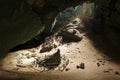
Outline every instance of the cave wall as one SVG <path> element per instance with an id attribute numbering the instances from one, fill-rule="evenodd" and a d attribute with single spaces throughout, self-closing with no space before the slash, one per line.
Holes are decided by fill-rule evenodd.
<path id="1" fill-rule="evenodd" d="M 120 4 L 120 0 L 94 0 L 97 7 L 95 12 L 94 19 L 91 21 L 90 21 L 92 25 L 93 26 L 87 26 L 89 27 L 89 31 L 92 33 L 87 36 L 90 38 L 94 45 L 96 49 L 97 49 L 104 52 L 104 53 L 110 57 L 114 60 L 118 62 L 120 61 L 120 57 L 119 59 L 120 53 L 120 36 L 119 38 L 120 32 L 120 25 L 119 27 L 120 23 L 120 5 L 117 4 Z"/>
<path id="2" fill-rule="evenodd" d="M 54 20 L 58 13 L 65 9 L 65 8 L 78 5 L 78 4 L 82 4 L 82 3 L 87 0 L 25 0 L 27 1 L 21 0 L 0 0 L 0 12 L 1 10 L 0 17 L 0 54 L 7 52 L 9 49 L 20 44 L 22 44 L 31 39 L 43 31 L 43 32 L 48 34 L 50 31 L 50 29 Z M 104 17 L 104 23 L 107 24 L 108 24 L 113 28 L 118 31 L 120 30 L 120 26 L 119 28 L 120 22 L 119 24 L 120 18 L 120 0 L 90 0 L 94 2 L 95 2 L 95 7 L 96 5 L 97 9 L 100 9 L 102 14 Z M 45 28 L 44 30 L 43 24 L 45 24 Z M 119 40 L 118 38 L 117 41 Z M 106 28 L 107 30 L 107 27 Z"/>
<path id="3" fill-rule="evenodd" d="M 10 49 L 18 45 L 23 44 L 36 36 L 42 32 L 44 29 L 44 32 L 45 33 L 49 34 L 50 26 L 52 22 L 53 21 L 55 16 L 62 10 L 66 8 L 70 4 L 71 6 L 73 1 L 65 0 L 67 1 L 61 0 L 25 0 L 0 0 L 0 12 L 1 10 L 0 17 L 0 54 L 2 55 L 6 54 L 9 50 Z M 78 3 L 76 2 L 81 0 L 74 0 L 77 5 Z M 43 25 L 44 23 L 46 27 L 45 29 L 45 31 Z M 68 2 L 69 4 L 67 4 Z"/>
<path id="4" fill-rule="evenodd" d="M 99 8 L 103 11 L 102 15 L 103 13 L 106 19 L 108 18 L 108 20 L 112 20 L 110 21 L 117 23 L 115 24 L 119 24 L 120 18 L 120 0 L 94 0 L 96 4 L 98 7 Z"/>
<path id="5" fill-rule="evenodd" d="M 22 44 L 31 39 L 41 32 L 43 28 L 42 26 L 43 26 L 39 17 L 39 16 L 36 15 L 28 5 L 27 7 L 27 4 L 23 1 L 25 0 L 0 0 L 0 12 L 1 10 L 0 15 L 0 55 L 4 54 L 5 53 L 11 48 L 20 44 Z"/>
<path id="6" fill-rule="evenodd" d="M 99 28 L 103 29 L 100 31 L 103 32 L 106 36 L 107 39 L 108 37 L 108 41 L 111 45 L 115 45 L 112 47 L 117 47 L 115 48 L 120 49 L 118 45 L 120 44 L 120 37 L 119 39 L 120 31 L 119 33 L 120 29 L 120 25 L 119 27 L 120 23 L 120 7 L 119 3 L 120 5 L 120 0 L 103 0 L 99 2 L 96 1 L 96 4 L 98 4 L 98 9 L 96 13 L 100 15 L 96 17 L 96 18 L 100 19 L 101 17 L 101 19 L 100 24 L 101 22 L 100 27 L 95 26 L 96 29 L 101 29 Z"/>

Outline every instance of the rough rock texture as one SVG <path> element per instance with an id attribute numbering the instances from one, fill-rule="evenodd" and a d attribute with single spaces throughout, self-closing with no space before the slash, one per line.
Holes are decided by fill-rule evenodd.
<path id="1" fill-rule="evenodd" d="M 27 4 L 22 0 L 1 0 L 0 3 L 1 7 L 0 8 L 1 13 L 0 14 L 0 53 L 3 53 L 13 47 L 19 44 L 22 44 L 29 40 L 35 36 L 40 33 L 42 27 L 41 26 L 40 17 L 41 19 L 43 24 L 45 24 L 46 29 L 45 27 L 44 33 L 48 34 L 50 31 L 50 29 L 55 18 L 57 14 L 66 8 L 70 7 L 71 6 L 75 6 L 79 4 L 81 4 L 86 0 L 26 0 L 28 4 Z M 118 37 L 120 33 L 119 31 L 120 29 L 119 25 L 120 25 L 119 20 L 120 22 L 120 8 L 119 3 L 120 5 L 120 0 L 88 0 L 94 2 L 95 2 L 95 6 L 97 6 L 97 8 L 95 14 L 95 21 L 99 21 L 97 23 L 93 21 L 92 23 L 93 23 L 98 26 L 95 26 L 92 28 L 94 32 L 96 32 L 95 34 L 101 33 L 105 33 L 104 34 L 106 38 L 102 38 L 102 39 L 106 39 L 106 41 L 110 43 L 107 43 L 112 45 L 110 46 L 117 48 L 114 50 L 119 50 L 119 43 L 120 39 Z M 37 16 L 38 14 L 39 16 L 39 17 Z"/>
<path id="2" fill-rule="evenodd" d="M 0 52 L 1 56 L 3 54 L 11 48 L 20 44 L 22 44 L 31 39 L 41 32 L 43 27 L 42 26 L 41 22 L 38 16 L 34 13 L 33 12 L 27 5 L 23 0 L 0 0 L 0 6 L 1 4 L 0 11 L 1 11 L 0 14 Z"/>
<path id="3" fill-rule="evenodd" d="M 80 4 L 82 0 L 34 0 L 33 4 L 30 4 L 34 12 L 38 14 L 40 16 L 42 21 L 46 26 L 44 33 L 46 34 L 50 33 L 50 28 L 51 30 L 52 23 L 54 20 L 54 19 L 58 14 L 60 12 L 68 7 L 75 6 Z"/>
<path id="4" fill-rule="evenodd" d="M 14 70 L 20 70 L 18 69 L 30 67 L 33 68 L 33 69 L 41 72 L 47 70 L 45 69 L 50 70 L 54 70 L 56 67 L 60 72 L 64 71 L 69 63 L 69 58 L 68 60 L 66 56 L 65 55 L 66 54 L 68 53 L 66 52 L 61 52 L 60 47 L 61 47 L 62 50 L 62 47 L 60 46 L 65 46 L 65 44 L 67 49 L 67 47 L 69 48 L 68 44 L 69 45 L 73 43 L 79 43 L 81 41 L 82 37 L 83 37 L 81 33 L 79 32 L 82 32 L 76 29 L 79 27 L 80 27 L 82 21 L 81 20 L 81 19 L 77 18 L 73 19 L 73 21 L 68 23 L 68 24 L 63 27 L 64 28 L 58 31 L 54 34 L 50 36 L 46 37 L 44 42 L 36 48 L 29 50 L 31 49 L 26 49 L 28 50 L 24 52 L 24 50 L 20 50 L 20 53 L 19 51 L 15 51 L 16 55 L 15 53 L 14 57 L 16 69 Z M 73 22 L 74 21 L 77 23 L 72 24 Z M 66 40 L 64 39 L 68 39 L 67 42 L 65 42 Z M 11 64 L 14 62 L 8 62 Z M 67 34 L 62 34 L 62 33 L 66 33 Z M 76 31 L 74 34 L 74 30 Z M 65 54 L 63 55 L 60 54 Z M 70 25 L 71 24 L 73 25 Z M 64 51 L 64 48 L 63 49 Z"/>
<path id="5" fill-rule="evenodd" d="M 40 49 L 41 51 L 42 44 L 41 47 L 34 48 L 30 50 L 29 49 L 23 50 L 18 51 L 10 53 L 9 54 L 3 61 L 1 75 L 2 78 L 12 76 L 21 77 L 19 73 L 18 76 L 17 76 L 13 74 L 9 75 L 8 74 L 4 72 L 4 69 L 7 73 L 9 70 L 9 73 L 16 72 L 21 73 L 22 76 L 29 80 L 40 80 L 38 79 L 51 80 L 49 79 L 56 80 L 78 80 L 80 79 L 85 80 L 90 80 L 88 79 L 95 80 L 104 80 L 108 79 L 113 80 L 120 80 L 120 75 L 119 77 L 120 69 L 120 65 L 113 62 L 112 61 L 108 56 L 102 55 L 105 53 L 102 53 L 95 48 L 90 40 L 85 36 L 83 36 L 83 39 L 79 42 L 73 42 L 69 44 L 64 44 L 57 47 L 60 50 L 60 56 L 59 53 L 55 53 L 58 49 L 54 50 L 54 49 L 49 52 L 39 53 Z M 34 63 L 34 59 L 38 59 L 39 66 L 37 63 L 37 65 L 29 63 L 29 62 L 33 61 Z M 59 63 L 59 59 L 61 63 L 59 65 L 55 65 L 55 66 L 50 63 L 52 63 L 57 62 Z M 41 67 L 41 61 L 43 62 L 43 66 L 45 67 Z M 100 65 L 99 67 L 95 64 L 99 63 Z M 18 62 L 22 63 L 24 64 L 15 63 Z M 46 64 L 49 63 L 51 64 L 49 65 Z M 19 64 L 19 66 L 15 66 L 18 64 Z M 48 42 L 50 41 L 47 38 Z M 68 69 L 69 69 L 69 71 L 65 70 Z M 28 65 L 25 64 L 28 63 Z M 53 36 L 52 38 L 54 38 Z M 28 57 L 29 55 L 29 59 Z M 51 67 L 52 66 L 54 67 Z M 77 68 L 79 69 L 76 69 Z"/>
<path id="6" fill-rule="evenodd" d="M 0 8 L 1 13 L 0 14 L 0 47 L 0 53 L 3 54 L 8 52 L 8 50 L 20 44 L 23 44 L 37 35 L 41 32 L 42 32 L 43 28 L 41 24 L 40 18 L 41 19 L 43 24 L 45 24 L 47 28 L 45 28 L 44 33 L 49 33 L 51 25 L 55 17 L 59 12 L 67 7 L 67 6 L 74 5 L 72 2 L 76 1 L 75 2 L 75 4 L 80 4 L 78 3 L 76 3 L 80 0 L 68 1 L 60 0 L 62 1 L 56 0 L 25 0 L 27 1 L 21 0 L 1 0 L 0 3 L 1 7 Z M 38 14 L 40 16 L 37 16 Z M 36 14 L 37 12 L 37 15 Z"/>
<path id="7" fill-rule="evenodd" d="M 41 59 L 39 62 L 39 58 L 37 64 L 41 65 L 49 69 L 53 69 L 58 66 L 61 62 L 60 50 L 58 49 L 53 55 L 47 56 L 41 61 Z"/>

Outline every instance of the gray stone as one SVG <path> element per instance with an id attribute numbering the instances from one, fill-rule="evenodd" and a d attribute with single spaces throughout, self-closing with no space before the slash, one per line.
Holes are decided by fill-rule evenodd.
<path id="1" fill-rule="evenodd" d="M 49 69 L 53 69 L 59 65 L 61 63 L 60 50 L 58 48 L 57 52 L 54 52 L 54 54 L 49 56 L 47 56 L 41 61 L 42 60 L 39 61 L 38 59 L 37 64 L 38 64 L 43 66 Z"/>

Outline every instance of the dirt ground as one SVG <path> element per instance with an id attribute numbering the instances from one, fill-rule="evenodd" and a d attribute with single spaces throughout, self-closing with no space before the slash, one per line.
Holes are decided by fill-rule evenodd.
<path id="1" fill-rule="evenodd" d="M 6 58 L 3 67 L 8 71 L 6 72 L 1 71 L 0 77 L 3 77 L 3 79 L 4 80 L 4 78 L 7 79 L 7 77 L 12 79 L 14 80 L 20 77 L 24 78 L 19 80 L 23 80 L 25 77 L 25 80 L 74 80 L 107 80 L 105 79 L 114 80 L 120 80 L 120 65 L 113 62 L 109 58 L 99 51 L 98 51 L 93 47 L 91 42 L 84 36 L 83 40 L 77 43 L 74 43 L 67 45 L 60 46 L 61 54 L 67 56 L 70 62 L 69 63 L 63 71 L 59 71 L 58 69 L 54 70 L 40 72 L 36 70 L 32 69 L 32 70 L 28 68 L 28 69 L 23 67 L 23 71 L 22 69 L 18 70 L 18 71 L 23 72 L 17 74 L 16 71 L 11 73 L 10 71 L 14 71 L 12 70 L 16 68 L 14 66 L 7 64 L 9 63 L 11 59 L 7 58 Z M 84 69 L 78 68 L 77 65 L 79 65 L 81 62 L 85 64 L 84 67 Z M 28 71 L 27 73 L 23 73 L 26 69 Z M 13 60 L 13 57 L 9 57 L 12 58 Z"/>

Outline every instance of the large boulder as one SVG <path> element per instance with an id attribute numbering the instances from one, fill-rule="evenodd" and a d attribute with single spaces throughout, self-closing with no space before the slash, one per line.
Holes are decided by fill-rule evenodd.
<path id="1" fill-rule="evenodd" d="M 27 4 L 23 1 L 25 0 L 0 0 L 0 6 L 1 4 L 0 11 L 1 11 L 0 14 L 0 57 L 3 53 L 4 54 L 11 48 L 17 45 L 22 44 L 31 39 L 37 35 L 41 32 L 42 32 L 43 29 L 40 18 L 33 12 L 29 6 L 27 6 Z"/>

